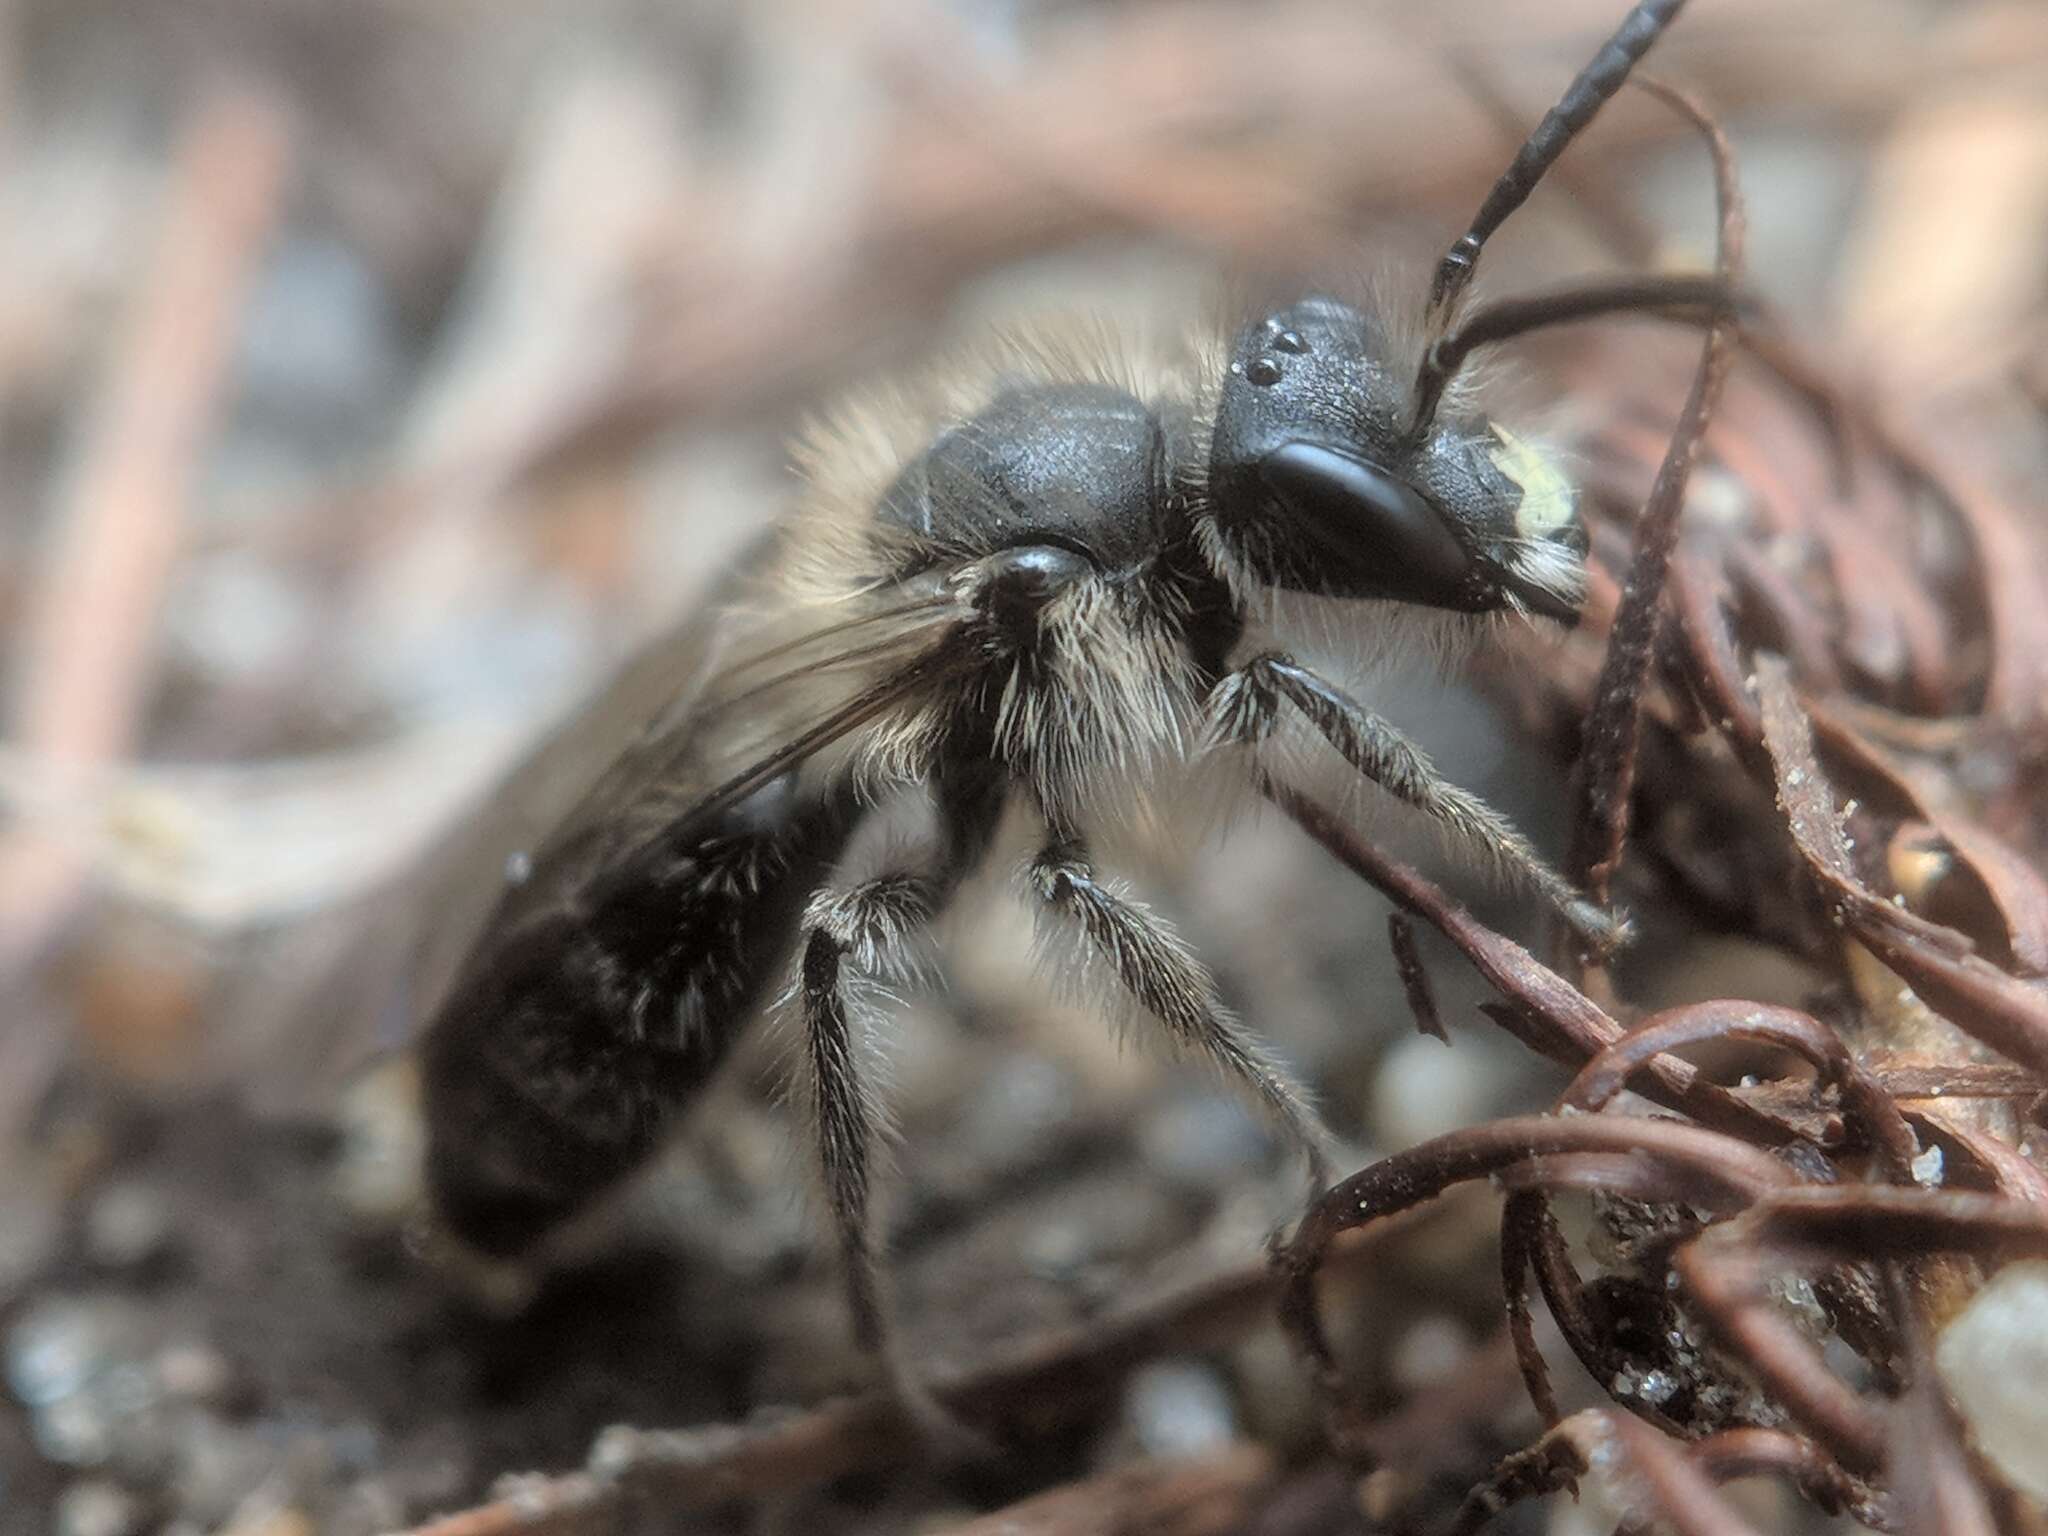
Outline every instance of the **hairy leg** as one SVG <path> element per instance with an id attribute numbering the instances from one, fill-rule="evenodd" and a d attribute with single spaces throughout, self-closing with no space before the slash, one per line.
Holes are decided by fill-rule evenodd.
<path id="1" fill-rule="evenodd" d="M 1145 1010 L 1165 1025 L 1177 1045 L 1202 1052 L 1230 1078 L 1248 1089 L 1306 1157 L 1317 1189 L 1327 1184 L 1326 1132 L 1300 1089 L 1218 999 L 1212 977 L 1162 918 L 1102 885 L 1078 842 L 1056 839 L 1033 860 L 1030 877 L 1035 893 L 1048 907 L 1075 921 L 1092 949 L 1112 966 L 1122 984 Z"/>
<path id="2" fill-rule="evenodd" d="M 1396 798 L 1416 808 L 1480 850 L 1510 876 L 1539 894 L 1585 942 L 1605 954 L 1626 937 L 1626 923 L 1589 901 L 1547 863 L 1514 825 L 1480 798 L 1442 777 L 1428 757 L 1402 734 L 1323 677 L 1282 654 L 1269 653 L 1254 658 L 1220 682 L 1211 697 L 1211 728 L 1218 739 L 1259 747 L 1270 737 L 1282 700 L 1294 706 L 1353 768 Z"/>
<path id="3" fill-rule="evenodd" d="M 880 1112 L 861 1067 L 861 1052 L 849 1003 L 849 985 L 856 977 L 901 974 L 911 945 L 936 911 L 939 892 L 933 880 L 897 873 L 870 880 L 841 893 L 820 893 L 805 915 L 799 979 L 811 1104 L 826 1198 L 843 1256 L 856 1334 L 863 1348 L 880 1349 L 886 1333 L 870 1220 L 872 1151 Z"/>
<path id="4" fill-rule="evenodd" d="M 856 1340 L 880 1356 L 899 1398 L 935 1442 L 966 1458 L 978 1459 L 991 1449 L 932 1398 L 898 1348 L 882 1283 L 883 1267 L 874 1242 L 871 1203 L 874 1146 L 883 1113 L 864 1068 L 854 987 L 863 979 L 906 980 L 916 972 L 921 935 L 985 855 L 1001 813 L 1006 786 L 1000 774 L 972 761 L 938 764 L 932 786 L 938 817 L 929 873 L 889 872 L 843 890 L 821 889 L 810 902 L 801 925 L 795 990 L 803 1018 L 806 1079 L 826 1201 L 841 1254 Z"/>

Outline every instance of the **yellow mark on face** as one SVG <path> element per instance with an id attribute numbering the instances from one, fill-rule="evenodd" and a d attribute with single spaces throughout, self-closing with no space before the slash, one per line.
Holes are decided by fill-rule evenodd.
<path id="1" fill-rule="evenodd" d="M 1548 456 L 1496 424 L 1489 424 L 1500 445 L 1489 453 L 1496 467 L 1523 491 L 1516 513 L 1517 532 L 1526 539 L 1553 538 L 1570 524 L 1573 514 L 1572 486 Z"/>

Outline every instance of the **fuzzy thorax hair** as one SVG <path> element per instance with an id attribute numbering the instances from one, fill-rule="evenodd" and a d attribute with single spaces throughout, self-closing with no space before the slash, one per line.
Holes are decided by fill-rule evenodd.
<path id="1" fill-rule="evenodd" d="M 986 432 L 981 417 L 999 396 L 1037 385 L 1101 384 L 1145 403 L 1167 434 L 1173 504 L 1248 621 L 1247 645 L 1311 653 L 1354 679 L 1391 659 L 1426 657 L 1448 666 L 1502 617 L 1526 611 L 1510 588 L 1499 615 L 1461 614 L 1398 601 L 1341 601 L 1287 590 L 1261 577 L 1257 549 L 1219 529 L 1207 480 L 1211 443 L 1238 324 L 1227 317 L 1167 340 L 1135 340 L 1092 318 L 1012 330 L 915 373 L 859 392 L 809 424 L 793 448 L 804 496 L 783 534 L 762 606 L 782 633 L 840 636 L 807 651 L 814 712 L 874 687 L 933 651 L 960 664 L 897 702 L 813 764 L 811 773 L 853 773 L 871 797 L 925 777 L 965 710 L 992 724 L 994 750 L 1055 822 L 1127 821 L 1191 771 L 1204 746 L 1202 684 L 1177 638 L 1183 618 L 1164 584 L 1091 576 L 1075 581 L 1043 609 L 1034 645 L 1009 644 L 976 623 L 989 572 L 986 551 L 948 547 L 943 537 L 889 522 L 877 514 L 903 472 L 944 435 Z M 1529 589 L 1571 606 L 1583 590 L 1583 558 L 1570 486 L 1548 453 L 1484 418 L 1464 386 L 1446 395 L 1438 429 L 1456 452 L 1485 458 L 1501 488 L 1491 546 L 1503 571 Z M 1400 338 L 1373 330 L 1395 372 L 1408 367 Z M 1361 296 L 1358 313 L 1375 318 L 1413 308 Z M 947 482 L 949 497 L 990 496 L 986 485 Z"/>

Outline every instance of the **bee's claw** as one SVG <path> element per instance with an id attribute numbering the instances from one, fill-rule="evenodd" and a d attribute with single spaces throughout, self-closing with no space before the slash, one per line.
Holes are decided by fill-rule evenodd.
<path id="1" fill-rule="evenodd" d="M 1562 913 L 1576 936 L 1585 943 L 1593 959 L 1603 962 L 1631 942 L 1635 935 L 1633 924 L 1626 913 L 1617 909 L 1608 909 L 1586 899 L 1572 901 Z"/>

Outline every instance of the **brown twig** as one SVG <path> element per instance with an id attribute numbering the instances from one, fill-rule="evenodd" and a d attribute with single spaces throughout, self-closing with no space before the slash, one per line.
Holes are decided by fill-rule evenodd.
<path id="1" fill-rule="evenodd" d="M 1743 1206 L 1792 1178 L 1782 1164 L 1736 1138 L 1665 1120 L 1529 1117 L 1494 1122 L 1445 1135 L 1378 1162 L 1334 1186 L 1316 1202 L 1276 1259 L 1286 1280 L 1281 1298 L 1281 1319 L 1308 1362 L 1343 1445 L 1357 1444 L 1359 1419 L 1337 1365 L 1316 1298 L 1315 1279 L 1331 1243 L 1344 1232 L 1363 1227 L 1430 1200 L 1456 1184 L 1501 1173 L 1536 1160 L 1580 1153 L 1621 1153 L 1640 1160 L 1649 1168 L 1683 1181 L 1689 1198 L 1698 1204 Z M 1542 1184 L 1566 1183 L 1557 1170 L 1538 1167 L 1533 1177 Z"/>
<path id="2" fill-rule="evenodd" d="M 1708 322 L 1693 385 L 1637 524 L 1630 569 L 1585 730 L 1579 774 L 1579 807 L 1568 868 L 1598 902 L 1606 903 L 1628 834 L 1629 814 L 1641 729 L 1642 701 L 1654 656 L 1662 597 L 1690 477 L 1733 356 L 1734 314 L 1718 311 Z M 1689 96 L 1669 86 L 1637 78 L 1640 83 L 1689 119 L 1705 138 L 1713 158 L 1719 219 L 1715 276 L 1723 291 L 1734 292 L 1741 273 L 1744 220 L 1731 149 L 1710 115 Z"/>
<path id="3" fill-rule="evenodd" d="M 1412 924 L 1403 912 L 1395 911 L 1388 914 L 1387 922 L 1389 945 L 1402 989 L 1418 1032 L 1448 1044 L 1450 1040 L 1436 1005 L 1426 969 L 1418 949 Z"/>
<path id="4" fill-rule="evenodd" d="M 1539 1192 L 1521 1191 L 1504 1202 L 1501 1221 L 1500 1260 L 1508 1331 L 1524 1386 L 1546 1428 L 1554 1428 L 1563 1417 L 1534 1330 L 1534 1317 L 1525 1283 L 1540 1246 L 1550 1241 L 1556 1221 Z"/>
<path id="5" fill-rule="evenodd" d="M 1660 1519 L 1683 1536 L 1760 1536 L 1756 1530 L 1721 1494 L 1710 1477 L 1680 1444 L 1615 1409 L 1590 1409 L 1563 1421 L 1527 1450 L 1510 1459 L 1492 1481 L 1473 1491 L 1453 1528 L 1461 1536 L 1470 1536 L 1517 1502 L 1558 1490 L 1598 1466 L 1615 1490 L 1627 1493 L 1634 1519 Z"/>
<path id="6" fill-rule="evenodd" d="M 1690 1452 L 1695 1463 L 1718 1483 L 1759 1475 L 1780 1475 L 1793 1481 L 1825 1514 L 1851 1513 L 1859 1522 L 1883 1531 L 1895 1528 L 1888 1501 L 1876 1498 L 1810 1439 L 1785 1430 L 1746 1426 L 1718 1432 L 1694 1442 Z"/>
<path id="7" fill-rule="evenodd" d="M 1223 1536 L 1244 1530 L 1259 1512 L 1262 1496 L 1277 1478 L 1277 1459 L 1271 1451 L 1254 1444 L 1239 1444 L 1187 1461 L 1149 1461 L 1121 1467 L 1039 1494 L 995 1512 L 934 1531 L 949 1536 L 1150 1536 L 1171 1531 L 1176 1536 Z"/>
<path id="8" fill-rule="evenodd" d="M 142 706 L 155 668 L 157 611 L 180 549 L 206 442 L 223 396 L 235 325 L 280 204 L 288 156 L 287 127 L 275 104 L 244 85 L 227 85 L 202 101 L 184 128 L 168 187 L 155 259 L 145 268 L 104 396 L 94 406 L 66 503 L 59 512 L 39 600 L 17 644 L 17 688 L 9 744 L 65 788 L 123 758 L 140 735 Z M 13 974 L 43 948 L 72 909 L 88 869 L 80 850 L 28 819 L 0 834 L 0 973 Z M 0 1053 L 0 1136 L 7 1135 L 47 1075 L 34 1030 L 21 1030 Z"/>
<path id="9" fill-rule="evenodd" d="M 1630 1077 L 1661 1053 L 1708 1041 L 1751 1040 L 1778 1045 L 1802 1055 L 1839 1088 L 1846 1108 L 1860 1120 L 1871 1143 L 1879 1149 L 1895 1182 L 1912 1183 L 1911 1165 L 1919 1150 L 1914 1137 L 1889 1095 L 1859 1065 L 1835 1032 L 1811 1016 L 1786 1008 L 1728 1000 L 1689 1005 L 1649 1017 L 1586 1064 L 1560 1097 L 1559 1108 L 1598 1112 L 1623 1088 Z"/>
<path id="10" fill-rule="evenodd" d="M 771 1493 L 782 1495 L 822 1484 L 857 1468 L 893 1464 L 927 1454 L 915 1419 L 893 1395 L 879 1389 L 797 1411 L 681 1430 L 610 1429 L 594 1444 L 586 1471 L 523 1480 L 511 1495 L 417 1527 L 410 1536 L 574 1536 L 616 1529 L 631 1511 L 647 1506 L 682 1512 Z M 935 1373 L 929 1386 L 941 1404 L 977 1429 L 1000 1435 L 1008 1425 L 1029 1425 L 1033 1433 L 1093 1409 L 1131 1368 L 1149 1358 L 1235 1337 L 1269 1318 L 1283 1279 L 1262 1262 L 1128 1306 L 1094 1323 L 1024 1341 L 965 1371 Z M 1343 1267 L 1364 1262 L 1371 1243 L 1346 1248 L 1336 1259 Z"/>
<path id="11" fill-rule="evenodd" d="M 21 751 L 69 775 L 85 774 L 125 753 L 139 729 L 138 709 L 149 677 L 158 604 L 178 551 L 202 452 L 222 394 L 233 327 L 278 207 L 286 160 L 286 128 L 272 102 L 233 86 L 204 101 L 185 130 L 167 197 L 159 250 L 146 275 L 103 402 L 96 409 L 36 614 L 24 641 L 12 741 Z M 0 927 L 10 965 L 32 950 L 66 903 L 80 868 L 33 833 L 15 833 L 0 851 Z"/>
<path id="12" fill-rule="evenodd" d="M 1623 1027 L 1574 985 L 1535 959 L 1524 947 L 1487 926 L 1409 866 L 1396 861 L 1311 800 L 1277 783 L 1265 791 L 1276 804 L 1338 859 L 1404 909 L 1425 919 L 1463 952 L 1479 972 L 1513 1007 L 1512 1014 L 1486 1010 L 1542 1054 L 1575 1068 L 1623 1035 Z M 1796 1137 L 1794 1125 L 1702 1080 L 1694 1067 L 1673 1057 L 1652 1062 L 1646 1094 L 1710 1126 L 1774 1145 Z"/>
<path id="13" fill-rule="evenodd" d="M 1829 1451 L 1854 1473 L 1877 1473 L 1886 1467 L 1889 1414 L 1842 1383 L 1820 1360 L 1812 1344 L 1770 1304 L 1770 1285 L 1783 1264 L 1799 1255 L 1864 1260 L 1914 1260 L 1934 1251 L 1994 1255 L 2048 1251 L 2048 1209 L 1994 1196 L 1882 1186 L 1786 1187 L 1772 1191 L 1739 1216 L 1713 1227 L 1675 1254 L 1675 1270 L 1711 1325 Z"/>

